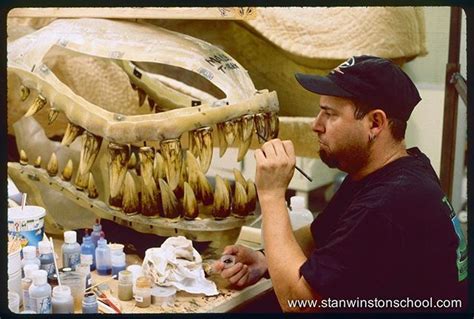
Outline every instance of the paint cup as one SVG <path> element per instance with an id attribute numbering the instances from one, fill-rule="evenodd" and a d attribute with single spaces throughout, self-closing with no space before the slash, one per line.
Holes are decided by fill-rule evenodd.
<path id="1" fill-rule="evenodd" d="M 20 238 L 22 247 L 30 245 L 31 246 L 38 246 L 38 242 L 43 239 L 44 227 L 44 220 L 46 213 L 44 207 L 27 205 L 22 210 L 22 206 L 8 208 L 8 234 L 14 237 Z"/>
<path id="2" fill-rule="evenodd" d="M 21 248 L 18 249 L 18 250 L 8 254 L 8 275 L 14 274 L 15 273 L 19 271 L 21 271 Z"/>

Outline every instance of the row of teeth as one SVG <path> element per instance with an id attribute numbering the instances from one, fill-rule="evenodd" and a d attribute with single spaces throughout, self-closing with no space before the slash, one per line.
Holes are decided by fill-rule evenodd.
<path id="1" fill-rule="evenodd" d="M 232 145 L 237 138 L 238 140 L 238 152 L 237 161 L 241 161 L 246 154 L 252 141 L 253 134 L 256 132 L 260 143 L 278 136 L 279 126 L 278 115 L 274 112 L 265 112 L 267 113 L 248 114 L 235 119 L 228 120 L 222 123 L 217 123 L 216 125 L 219 147 L 219 154 L 221 158 L 224 155 L 228 147 Z M 213 128 L 210 126 L 205 126 L 189 132 L 189 148 L 197 159 L 199 159 L 203 172 L 206 173 L 211 163 L 212 158 L 213 140 L 212 136 Z M 69 122 L 61 143 L 64 146 L 68 146 L 80 135 L 85 131 L 79 126 Z M 45 107 L 48 103 L 46 98 L 40 94 L 38 94 L 24 116 L 31 116 L 35 114 Z M 48 115 L 48 124 L 53 123 L 59 114 L 59 110 L 50 107 Z M 28 97 L 31 91 L 26 87 L 21 85 L 21 98 L 24 102 Z"/>
<path id="2" fill-rule="evenodd" d="M 197 160 L 190 151 L 186 151 L 185 161 L 187 169 L 183 168 L 180 172 L 177 185 L 173 189 L 168 179 L 167 167 L 167 160 L 158 152 L 151 147 L 141 147 L 138 152 L 138 161 L 134 153 L 129 152 L 128 147 L 109 142 L 109 174 L 110 192 L 108 203 L 111 208 L 122 211 L 128 215 L 140 213 L 148 217 L 163 217 L 173 219 L 182 217 L 188 220 L 197 218 L 201 210 L 208 206 L 212 207 L 212 216 L 216 219 L 223 219 L 231 215 L 238 217 L 244 217 L 254 211 L 256 206 L 257 196 L 255 185 L 252 180 L 244 178 L 241 172 L 234 168 L 235 187 L 231 187 L 229 182 L 218 175 L 216 177 L 214 191 L 203 173 Z M 92 172 L 83 173 L 80 165 L 74 182 L 77 189 L 87 191 L 88 196 L 93 199 L 99 197 Z M 52 153 L 46 167 L 47 174 L 52 177 L 58 174 L 58 161 L 55 153 Z M 71 181 L 74 169 L 70 158 L 59 176 L 65 181 Z M 92 137 L 85 133 L 83 138 L 89 147 L 100 148 L 100 142 L 91 142 Z M 26 151 L 20 150 L 20 165 L 29 165 Z M 37 168 L 41 168 L 41 157 L 37 157 L 32 165 Z"/>

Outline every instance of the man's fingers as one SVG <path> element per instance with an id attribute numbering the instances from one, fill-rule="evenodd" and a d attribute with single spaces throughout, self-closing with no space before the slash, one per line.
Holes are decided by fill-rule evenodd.
<path id="1" fill-rule="evenodd" d="M 246 265 L 242 265 L 241 269 L 234 275 L 228 279 L 231 284 L 237 284 L 240 280 L 245 274 L 248 274 L 248 266 Z"/>
<path id="2" fill-rule="evenodd" d="M 282 156 L 287 157 L 289 157 L 288 156 L 284 147 L 282 141 L 278 140 L 272 140 L 272 143 L 276 152 L 277 156 L 281 158 Z"/>
<path id="3" fill-rule="evenodd" d="M 230 280 L 230 278 L 237 274 L 240 270 L 241 271 L 244 265 L 242 263 L 238 262 L 233 266 L 222 270 L 221 275 L 222 277 Z"/>
<path id="4" fill-rule="evenodd" d="M 212 271 L 215 272 L 219 273 L 220 272 L 223 270 L 225 265 L 220 261 L 215 261 L 211 266 Z"/>
<path id="5" fill-rule="evenodd" d="M 247 285 L 249 276 L 249 271 L 247 271 L 239 280 L 236 284 L 237 286 L 242 287 L 246 285 Z"/>
<path id="6" fill-rule="evenodd" d="M 263 144 L 261 148 L 265 155 L 265 156 L 267 159 L 274 158 L 277 156 L 277 153 L 274 146 L 274 139 Z"/>
<path id="7" fill-rule="evenodd" d="M 239 249 L 240 248 L 236 245 L 229 245 L 224 248 L 222 255 L 236 255 L 238 253 Z"/>
<path id="8" fill-rule="evenodd" d="M 282 142 L 283 146 L 288 157 L 293 158 L 295 155 L 293 142 L 289 140 L 286 140 Z"/>

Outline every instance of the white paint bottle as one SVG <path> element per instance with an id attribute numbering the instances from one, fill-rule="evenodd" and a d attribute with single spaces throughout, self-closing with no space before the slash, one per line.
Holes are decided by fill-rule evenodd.
<path id="1" fill-rule="evenodd" d="M 30 303 L 32 310 L 39 314 L 51 314 L 52 311 L 51 306 L 51 286 L 47 282 L 47 272 L 44 270 L 35 270 L 32 275 L 33 279 L 33 283 L 29 289 L 29 293 Z"/>

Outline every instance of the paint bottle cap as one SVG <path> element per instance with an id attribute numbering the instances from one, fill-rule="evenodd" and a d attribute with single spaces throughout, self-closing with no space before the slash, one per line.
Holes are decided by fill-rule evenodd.
<path id="1" fill-rule="evenodd" d="M 32 258 L 36 257 L 36 247 L 34 246 L 26 246 L 22 248 L 24 258 Z"/>
<path id="2" fill-rule="evenodd" d="M 292 196 L 290 199 L 290 206 L 292 210 L 304 208 L 306 208 L 305 199 L 303 196 Z"/>
<path id="3" fill-rule="evenodd" d="M 68 231 L 64 232 L 64 239 L 65 243 L 72 244 L 70 243 L 75 243 L 77 239 L 77 235 L 75 231 Z"/>
<path id="4" fill-rule="evenodd" d="M 124 283 L 132 283 L 133 281 L 133 276 L 132 272 L 131 272 L 127 270 L 123 270 L 118 273 L 118 278 L 119 282 Z"/>
<path id="5" fill-rule="evenodd" d="M 52 250 L 50 242 L 48 241 L 43 240 L 38 243 L 38 249 L 40 254 L 47 254 L 52 253 Z"/>
<path id="6" fill-rule="evenodd" d="M 33 283 L 35 286 L 39 286 L 47 283 L 47 272 L 44 270 L 35 270 L 32 274 Z"/>

